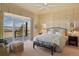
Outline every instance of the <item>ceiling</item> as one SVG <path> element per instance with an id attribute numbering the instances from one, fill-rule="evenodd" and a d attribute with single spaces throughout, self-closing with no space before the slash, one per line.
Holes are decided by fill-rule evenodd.
<path id="1" fill-rule="evenodd" d="M 58 8 L 71 6 L 72 5 L 73 7 L 74 4 L 61 3 L 49 3 L 51 4 L 47 3 L 48 4 L 42 3 L 18 3 L 15 5 L 17 5 L 30 11 L 36 14 L 41 14 L 49 12 L 53 10 L 56 10 Z"/>

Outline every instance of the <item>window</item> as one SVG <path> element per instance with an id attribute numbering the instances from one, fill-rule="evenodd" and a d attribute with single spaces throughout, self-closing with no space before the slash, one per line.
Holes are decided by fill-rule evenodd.
<path id="1" fill-rule="evenodd" d="M 3 32 L 4 30 L 3 34 L 3 38 L 9 40 L 22 40 L 20 41 L 27 40 L 25 39 L 29 36 L 31 36 L 31 19 L 26 17 L 16 15 L 8 13 L 4 13 L 4 17 L 3 26 Z"/>

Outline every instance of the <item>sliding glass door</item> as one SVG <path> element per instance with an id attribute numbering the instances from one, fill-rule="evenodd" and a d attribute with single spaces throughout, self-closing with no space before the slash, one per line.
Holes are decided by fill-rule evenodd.
<path id="1" fill-rule="evenodd" d="M 13 36 L 13 30 L 12 32 L 13 28 L 13 21 L 11 16 L 6 15 L 4 18 L 3 25 L 4 32 L 3 33 L 3 37 L 6 38 L 10 38 L 10 40 Z"/>
<path id="2" fill-rule="evenodd" d="M 15 21 L 14 22 L 14 33 L 15 37 L 14 35 L 16 41 L 17 40 L 23 40 L 21 41 L 25 40 L 28 35 L 27 32 L 28 34 L 27 28 L 28 30 L 27 24 L 28 26 L 28 23 L 26 19 L 27 18 L 18 17 L 14 17 Z"/>
<path id="3" fill-rule="evenodd" d="M 30 21 L 30 18 L 27 18 L 22 16 L 18 16 L 19 15 L 9 14 L 8 12 L 7 14 L 4 14 L 4 21 L 3 21 L 4 23 L 3 23 L 3 29 L 4 29 L 4 32 L 3 32 L 3 38 L 9 40 L 9 41 L 16 41 L 16 40 L 24 41 L 28 39 L 28 37 L 30 38 L 31 37 L 31 21 Z M 30 37 L 29 37 L 30 36 Z"/>

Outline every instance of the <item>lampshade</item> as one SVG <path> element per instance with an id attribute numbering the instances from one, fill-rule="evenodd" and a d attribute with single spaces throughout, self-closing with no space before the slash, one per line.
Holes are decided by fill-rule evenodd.
<path id="1" fill-rule="evenodd" d="M 46 24 L 42 24 L 42 31 L 43 33 L 46 32 Z"/>
<path id="2" fill-rule="evenodd" d="M 45 29 L 46 29 L 46 24 L 42 24 L 42 28 Z"/>

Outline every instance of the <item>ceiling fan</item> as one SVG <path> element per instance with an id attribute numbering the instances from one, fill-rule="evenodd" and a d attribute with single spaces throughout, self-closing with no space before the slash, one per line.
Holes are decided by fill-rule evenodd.
<path id="1" fill-rule="evenodd" d="M 48 9 L 48 4 L 47 3 L 43 3 L 41 7 L 39 8 L 40 10 L 44 9 Z"/>

